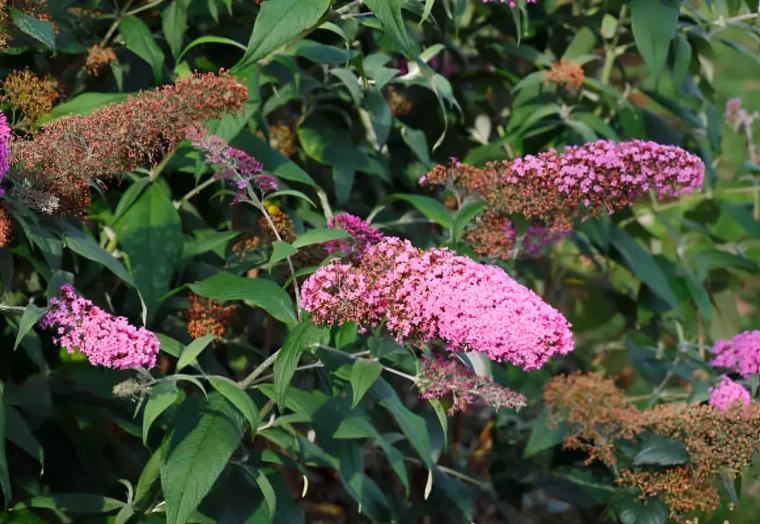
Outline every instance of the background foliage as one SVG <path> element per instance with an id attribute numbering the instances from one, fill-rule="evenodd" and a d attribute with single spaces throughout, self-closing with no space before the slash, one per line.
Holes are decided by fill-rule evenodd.
<path id="1" fill-rule="evenodd" d="M 195 71 L 230 70 L 250 92 L 242 112 L 207 123 L 210 132 L 256 157 L 285 188 L 267 197 L 267 213 L 284 221 L 289 237 L 279 244 L 265 238 L 257 208 L 229 205 L 229 193 L 187 141 L 148 164 L 94 188 L 86 218 L 40 217 L 11 205 L 13 241 L 0 249 L 0 371 L 5 452 L 0 454 L 0 480 L 9 522 L 413 522 L 428 515 L 441 522 L 666 522 L 669 512 L 655 501 L 643 505 L 601 465 L 584 466 L 581 452 L 562 450 L 563 427 L 547 429 L 541 388 L 552 375 L 578 370 L 604 371 L 642 408 L 676 397 L 703 402 L 717 376 L 704 359 L 712 342 L 760 325 L 760 181 L 752 134 L 728 126 L 723 115 L 727 99 L 740 96 L 749 114 L 759 108 L 757 2 L 736 0 L 703 3 L 671 0 L 543 0 L 537 4 L 437 0 L 113 0 L 0 0 L 0 105 L 18 136 L 32 136 L 46 123 L 126 99 L 126 94 L 173 82 Z M 679 146 L 699 155 L 708 167 L 704 190 L 673 202 L 643 201 L 626 210 L 578 222 L 572 235 L 555 243 L 540 257 L 519 257 L 499 265 L 564 313 L 572 323 L 577 350 L 535 372 L 475 359 L 476 371 L 527 396 L 529 406 L 518 412 L 474 407 L 447 419 L 445 406 L 420 400 L 409 382 L 372 362 L 414 375 L 415 357 L 381 332 L 360 333 L 354 324 L 328 331 L 301 319 L 289 290 L 288 255 L 306 275 L 323 260 L 311 260 L 308 247 L 333 238 L 324 229 L 331 214 L 347 210 L 423 248 L 445 245 L 471 255 L 458 236 L 471 218 L 417 184 L 420 177 L 453 156 L 473 166 L 601 139 L 643 139 Z M 114 396 L 112 389 L 135 373 L 97 368 L 53 345 L 52 332 L 35 326 L 49 300 L 66 281 L 106 310 L 147 325 L 162 343 L 155 387 L 137 402 Z M 753 522 L 756 514 L 757 470 L 750 467 L 739 484 L 726 483 L 720 508 L 699 522 Z M 206 315 L 222 318 L 219 338 L 190 336 Z M 373 360 L 355 360 L 368 350 Z"/>

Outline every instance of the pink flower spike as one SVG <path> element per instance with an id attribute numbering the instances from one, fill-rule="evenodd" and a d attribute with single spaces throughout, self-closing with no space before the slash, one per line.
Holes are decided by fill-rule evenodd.
<path id="1" fill-rule="evenodd" d="M 715 343 L 712 351 L 717 356 L 710 362 L 713 367 L 723 368 L 731 370 L 740 374 L 747 380 L 753 373 L 760 373 L 760 330 L 746 331 L 737 335 L 729 341 L 719 341 Z"/>
<path id="2" fill-rule="evenodd" d="M 151 368 L 155 366 L 159 348 L 159 342 L 155 335 L 143 327 L 135 328 L 123 317 L 115 317 L 96 306 L 90 301 L 78 296 L 70 284 L 66 284 L 60 288 L 60 297 L 50 299 L 51 308 L 42 319 L 41 326 L 46 329 L 56 327 L 59 337 L 54 338 L 55 343 L 72 354 L 78 351 L 86 356 L 91 364 L 123 370 L 142 367 Z"/>
<path id="3" fill-rule="evenodd" d="M 329 228 L 345 230 L 352 238 L 347 238 L 329 241 L 324 244 L 327 253 L 330 254 L 337 252 L 342 253 L 350 258 L 359 258 L 365 254 L 371 246 L 383 240 L 384 236 L 382 232 L 372 226 L 366 221 L 359 217 L 346 213 L 340 213 L 329 220 L 327 226 Z"/>
<path id="4" fill-rule="evenodd" d="M 749 391 L 723 374 L 719 386 L 709 388 L 710 398 L 708 404 L 717 408 L 722 411 L 729 409 L 734 403 L 739 402 L 745 406 L 749 406 L 751 402 Z"/>

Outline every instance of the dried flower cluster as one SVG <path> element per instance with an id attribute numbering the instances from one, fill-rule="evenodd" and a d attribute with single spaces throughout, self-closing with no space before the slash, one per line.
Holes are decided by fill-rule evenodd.
<path id="1" fill-rule="evenodd" d="M 53 340 L 61 347 L 73 354 L 77 350 L 86 356 L 91 364 L 118 369 L 130 369 L 140 367 L 151 368 L 155 365 L 160 343 L 154 334 L 142 327 L 138 329 L 131 325 L 126 318 L 113 316 L 77 294 L 71 285 L 65 284 L 60 291 L 60 298 L 50 298 L 51 309 L 42 317 L 41 326 L 45 328 L 57 328 L 58 337 Z"/>
<path id="2" fill-rule="evenodd" d="M 562 315 L 530 290 L 517 283 L 498 267 L 480 264 L 445 249 L 420 250 L 396 237 L 386 237 L 383 241 L 371 247 L 358 264 L 354 265 L 335 260 L 315 273 L 303 284 L 302 304 L 316 323 L 332 325 L 352 321 L 365 325 L 379 326 L 382 322 L 399 340 L 412 343 L 422 343 L 439 340 L 445 342 L 451 351 L 479 351 L 496 361 L 508 361 L 525 369 L 540 368 L 552 355 L 569 353 L 574 347 L 569 323 Z"/>
<path id="3" fill-rule="evenodd" d="M 258 189 L 263 194 L 277 190 L 277 181 L 270 175 L 260 175 L 264 166 L 253 157 L 241 150 L 230 146 L 227 142 L 220 138 L 203 132 L 196 128 L 188 128 L 187 135 L 194 147 L 204 152 L 205 162 L 215 167 L 215 176 L 229 181 L 236 191 L 231 204 L 250 200 L 249 187 Z"/>
<path id="4" fill-rule="evenodd" d="M 232 252 L 237 256 L 240 261 L 243 261 L 248 253 L 256 250 L 261 244 L 261 237 L 258 236 L 250 232 L 246 232 L 232 245 Z"/>
<path id="5" fill-rule="evenodd" d="M 727 410 L 737 402 L 745 406 L 749 406 L 751 402 L 749 391 L 741 385 L 733 381 L 725 375 L 721 377 L 721 381 L 718 386 L 712 387 L 709 390 L 710 396 L 708 404 L 722 410 Z"/>
<path id="6" fill-rule="evenodd" d="M 331 218 L 328 222 L 328 228 L 340 229 L 346 231 L 350 236 L 350 238 L 341 239 L 329 241 L 324 244 L 324 248 L 328 254 L 336 253 L 340 253 L 346 256 L 350 259 L 356 260 L 362 257 L 369 249 L 373 245 L 383 240 L 384 236 L 382 232 L 372 226 L 366 221 L 356 216 L 346 213 L 341 213 Z"/>
<path id="7" fill-rule="evenodd" d="M 0 111 L 0 185 L 2 182 L 4 177 L 8 171 L 10 166 L 9 161 L 9 154 L 8 147 L 11 135 L 11 130 L 8 124 L 6 116 Z M 0 195 L 4 195 L 4 190 L 0 186 Z"/>
<path id="8" fill-rule="evenodd" d="M 408 115 L 412 108 L 412 103 L 405 94 L 392 85 L 389 85 L 386 90 L 386 99 L 392 116 L 397 117 Z"/>
<path id="9" fill-rule="evenodd" d="M 4 205 L 0 205 L 0 248 L 7 246 L 10 242 L 12 233 L 11 226 L 11 221 L 10 217 L 7 212 Z"/>
<path id="10" fill-rule="evenodd" d="M 116 60 L 116 56 L 112 48 L 108 47 L 101 47 L 98 43 L 88 49 L 88 55 L 83 70 L 89 75 L 94 76 L 98 76 L 101 69 L 108 65 Z"/>
<path id="11" fill-rule="evenodd" d="M 559 375 L 545 384 L 543 397 L 547 407 L 548 423 L 551 427 L 556 427 L 562 422 L 566 423 L 569 431 L 564 440 L 564 448 L 581 450 L 588 454 L 587 465 L 597 459 L 609 466 L 616 463 L 614 455 L 614 441 L 618 439 L 632 439 L 643 430 L 638 424 L 640 413 L 626 401 L 624 392 L 617 387 L 613 380 L 604 378 L 600 373 Z"/>
<path id="12" fill-rule="evenodd" d="M 746 380 L 754 373 L 760 373 L 760 330 L 742 332 L 729 341 L 719 341 L 715 343 L 712 351 L 716 356 L 711 362 L 712 366 L 731 370 L 742 375 Z"/>
<path id="13" fill-rule="evenodd" d="M 297 136 L 293 126 L 282 123 L 269 127 L 270 143 L 271 148 L 278 151 L 285 157 L 290 157 L 295 153 L 297 145 Z"/>
<path id="14" fill-rule="evenodd" d="M 423 360 L 416 383 L 422 399 L 439 399 L 451 393 L 454 401 L 449 414 L 459 411 L 465 411 L 469 405 L 479 399 L 495 409 L 505 408 L 518 410 L 526 405 L 526 400 L 524 396 L 498 384 L 488 377 L 482 377 L 477 375 L 469 368 L 452 359 L 446 359 L 439 356 Z"/>
<path id="15" fill-rule="evenodd" d="M 185 314 L 188 321 L 188 331 L 193 339 L 197 339 L 207 335 L 213 335 L 218 338 L 222 338 L 225 333 L 225 325 L 230 319 L 234 313 L 235 307 L 225 307 L 214 300 L 191 295 L 190 300 L 191 303 Z"/>
<path id="16" fill-rule="evenodd" d="M 573 218 L 589 215 L 594 216 L 604 210 L 610 213 L 627 206 L 651 190 L 660 198 L 675 197 L 701 188 L 704 176 L 704 165 L 699 158 L 677 147 L 639 141 L 617 143 L 603 140 L 579 146 L 568 147 L 563 153 L 551 151 L 509 161 L 492 163 L 483 170 L 462 164 L 453 159 L 449 166 L 439 166 L 419 181 L 422 185 L 443 187 L 453 193 L 460 207 L 467 201 L 482 200 L 488 205 L 480 220 L 474 221 L 466 235 L 480 255 L 503 256 L 513 241 L 501 238 L 501 234 L 509 235 L 509 215 L 522 214 L 533 224 L 549 229 L 553 234 L 571 231 Z"/>
<path id="17" fill-rule="evenodd" d="M 555 377 L 545 385 L 544 397 L 552 426 L 565 422 L 569 430 L 564 441 L 565 447 L 583 450 L 589 454 L 589 461 L 598 459 L 610 466 L 618 464 L 614 453 L 617 440 L 633 440 L 645 430 L 683 443 L 689 456 L 688 463 L 667 468 L 645 467 L 628 467 L 620 469 L 619 483 L 640 489 L 643 497 L 660 497 L 670 508 L 672 517 L 680 521 L 693 510 L 709 511 L 718 507 L 720 496 L 718 479 L 721 474 L 732 480 L 741 474 L 743 468 L 750 464 L 760 438 L 760 403 L 731 402 L 722 406 L 676 403 L 663 405 L 641 412 L 626 402 L 624 392 L 616 387 L 612 380 L 605 380 L 599 374 L 577 375 Z"/>
<path id="18" fill-rule="evenodd" d="M 11 114 L 16 116 L 15 121 L 19 122 L 23 120 L 29 126 L 34 126 L 40 118 L 50 112 L 54 103 L 59 97 L 58 82 L 50 76 L 41 78 L 26 68 L 25 70 L 15 70 L 9 73 L 0 85 L 0 103 L 9 109 Z"/>
<path id="19" fill-rule="evenodd" d="M 294 225 L 292 219 L 283 211 L 275 205 L 269 204 L 266 209 L 278 233 L 284 242 L 292 242 L 297 236 L 294 229 Z M 259 227 L 264 239 L 271 243 L 277 240 L 275 235 L 265 217 L 260 217 L 258 221 Z"/>
<path id="20" fill-rule="evenodd" d="M 562 57 L 559 62 L 552 64 L 551 69 L 545 73 L 545 84 L 548 85 L 552 83 L 560 87 L 566 86 L 571 88 L 577 90 L 581 87 L 585 78 L 583 70 L 579 65 L 572 61 Z"/>
<path id="21" fill-rule="evenodd" d="M 25 186 L 60 197 L 59 213 L 81 214 L 89 204 L 89 186 L 101 179 L 133 170 L 139 166 L 154 166 L 165 153 L 174 149 L 184 137 L 186 129 L 201 122 L 240 110 L 247 97 L 247 89 L 230 75 L 203 74 L 180 79 L 174 85 L 140 93 L 121 103 L 109 105 L 90 114 L 67 117 L 43 126 L 40 132 L 31 139 L 12 139 L 10 149 L 10 158 Z"/>

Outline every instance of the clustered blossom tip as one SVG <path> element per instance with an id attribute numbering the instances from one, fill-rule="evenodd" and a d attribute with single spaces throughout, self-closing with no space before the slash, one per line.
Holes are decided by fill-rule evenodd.
<path id="1" fill-rule="evenodd" d="M 346 238 L 328 241 L 324 245 L 325 249 L 328 254 L 336 253 L 342 253 L 351 257 L 361 257 L 369 250 L 371 246 L 378 243 L 383 240 L 384 234 L 376 228 L 372 226 L 368 222 L 361 218 L 347 213 L 340 213 L 331 218 L 328 222 L 327 227 L 334 229 L 341 229 L 349 234 L 351 238 Z"/>
<path id="2" fill-rule="evenodd" d="M 738 402 L 745 406 L 750 406 L 751 398 L 748 390 L 739 384 L 733 381 L 723 374 L 720 384 L 716 386 L 709 388 L 710 398 L 708 404 L 722 410 L 728 410 L 734 403 Z"/>
<path id="3" fill-rule="evenodd" d="M 71 353 L 78 351 L 86 356 L 91 364 L 123 370 L 141 367 L 151 368 L 155 366 L 159 348 L 159 341 L 155 335 L 143 327 L 137 328 L 131 325 L 125 317 L 116 317 L 96 306 L 92 302 L 77 295 L 73 287 L 69 283 L 61 286 L 59 298 L 50 298 L 50 310 L 42 317 L 41 326 L 46 329 L 55 327 L 59 336 L 53 339 L 57 344 Z"/>
<path id="4" fill-rule="evenodd" d="M 303 285 L 302 304 L 317 324 L 332 325 L 353 321 L 365 325 L 377 326 L 383 323 L 399 340 L 412 343 L 422 343 L 438 340 L 445 342 L 451 351 L 475 351 L 484 353 L 493 360 L 510 362 L 527 370 L 541 367 L 552 355 L 569 353 L 574 347 L 570 325 L 563 315 L 531 291 L 513 280 L 501 268 L 481 264 L 446 249 L 421 250 L 413 247 L 410 242 L 387 236 L 383 241 L 371 247 L 358 264 L 354 265 L 335 260 L 312 275 Z"/>
<path id="5" fill-rule="evenodd" d="M 751 331 L 746 331 L 735 336 L 729 341 L 724 340 L 716 342 L 712 350 L 715 356 L 711 363 L 712 367 L 724 368 L 740 374 L 747 380 L 753 373 L 760 373 L 760 330 L 755 330 Z"/>

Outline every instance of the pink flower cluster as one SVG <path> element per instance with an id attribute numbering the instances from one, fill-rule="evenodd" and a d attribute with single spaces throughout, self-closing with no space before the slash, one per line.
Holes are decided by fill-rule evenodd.
<path id="1" fill-rule="evenodd" d="M 43 328 L 57 327 L 58 337 L 53 340 L 61 347 L 72 353 L 78 350 L 88 357 L 90 364 L 119 369 L 130 369 L 140 367 L 152 368 L 155 364 L 159 348 L 159 342 L 155 335 L 144 328 L 134 328 L 125 317 L 115 317 L 99 308 L 90 301 L 78 296 L 71 285 L 67 284 L 61 287 L 59 298 L 50 298 L 51 309 L 43 317 L 41 324 Z"/>
<path id="2" fill-rule="evenodd" d="M 735 125 L 738 119 L 739 113 L 741 109 L 742 103 L 741 98 L 733 98 L 728 101 L 726 107 L 726 120 L 729 125 Z"/>
<path id="3" fill-rule="evenodd" d="M 457 411 L 463 411 L 478 398 L 497 410 L 503 407 L 518 410 L 526 405 L 526 398 L 520 394 L 493 382 L 490 378 L 478 376 L 469 368 L 452 359 L 445 359 L 439 356 L 423 360 L 417 379 L 417 386 L 423 399 L 439 399 L 451 393 L 454 401 L 449 413 L 450 415 Z"/>
<path id="4" fill-rule="evenodd" d="M 11 130 L 7 122 L 7 119 L 4 114 L 0 111 L 0 184 L 10 167 L 9 163 L 8 146 L 10 140 Z M 4 194 L 4 189 L 0 188 L 0 196 Z"/>
<path id="5" fill-rule="evenodd" d="M 204 152 L 206 163 L 218 167 L 215 176 L 231 181 L 236 190 L 232 203 L 236 205 L 239 201 L 249 199 L 247 191 L 249 183 L 256 187 L 264 193 L 275 191 L 279 188 L 275 178 L 270 175 L 259 175 L 264 166 L 250 155 L 239 149 L 231 147 L 226 141 L 197 129 L 193 128 L 187 130 L 187 135 L 194 147 Z"/>
<path id="6" fill-rule="evenodd" d="M 711 362 L 712 366 L 731 370 L 740 374 L 746 379 L 754 373 L 760 373 L 760 330 L 748 331 L 738 334 L 729 341 L 719 341 L 715 343 L 712 351 L 716 356 Z"/>
<path id="7" fill-rule="evenodd" d="M 365 254 L 371 246 L 381 241 L 384 237 L 383 233 L 373 227 L 366 221 L 359 217 L 346 213 L 340 213 L 329 220 L 327 226 L 329 228 L 341 229 L 349 234 L 352 238 L 347 238 L 329 241 L 324 244 L 327 253 L 330 254 L 337 252 L 346 255 L 350 258 L 359 258 Z"/>
<path id="8" fill-rule="evenodd" d="M 547 227 L 539 224 L 530 224 L 524 236 L 523 235 L 521 248 L 523 253 L 533 257 L 540 257 L 544 251 L 558 241 L 568 236 L 570 231 L 554 231 Z M 505 235 L 511 245 L 517 238 L 517 233 L 511 221 L 507 220 L 505 228 Z"/>
<path id="9" fill-rule="evenodd" d="M 750 394 L 744 387 L 729 378 L 723 374 L 719 386 L 709 388 L 710 398 L 708 404 L 717 408 L 722 411 L 729 409 L 735 402 L 740 402 L 745 406 L 749 406 L 751 402 Z"/>
<path id="10" fill-rule="evenodd" d="M 539 368 L 555 354 L 568 354 L 574 347 L 570 325 L 561 313 L 541 300 L 535 293 L 514 281 L 501 268 L 480 264 L 446 249 L 418 250 L 407 241 L 388 236 L 381 242 L 371 247 L 357 265 L 347 264 L 337 260 L 317 271 L 303 284 L 302 304 L 317 324 L 334 325 L 351 321 L 376 327 L 382 323 L 402 342 L 421 343 L 439 340 L 445 342 L 451 351 L 479 351 L 496 361 L 508 361 L 527 370 Z"/>

